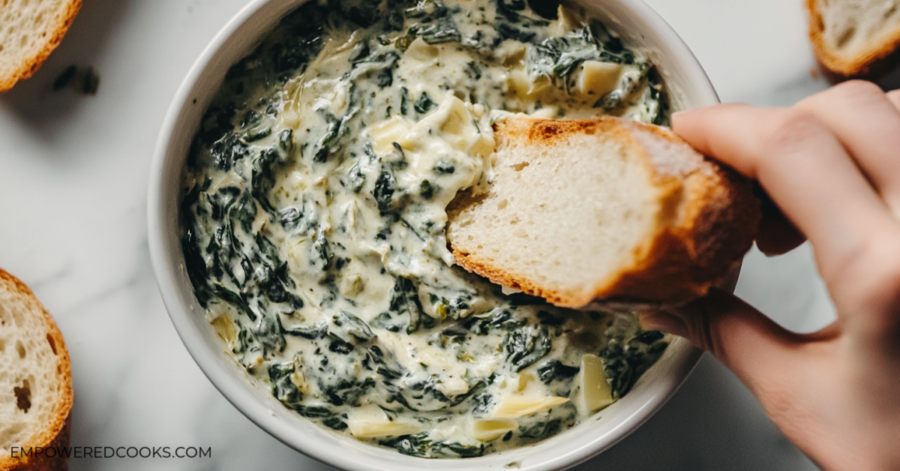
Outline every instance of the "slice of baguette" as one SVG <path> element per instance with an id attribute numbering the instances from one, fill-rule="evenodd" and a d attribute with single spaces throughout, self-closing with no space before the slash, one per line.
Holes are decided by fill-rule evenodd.
<path id="1" fill-rule="evenodd" d="M 1 0 L 0 5 L 0 93 L 9 90 L 20 80 L 28 79 L 38 70 L 49 55 L 58 45 L 68 30 L 82 4 L 82 0 Z"/>
<path id="2" fill-rule="evenodd" d="M 70 414 L 73 402 L 70 360 L 61 332 L 51 316 L 23 283 L 0 268 L 0 471 L 55 471 L 67 469 L 67 460 L 59 452 L 64 447 L 68 447 L 70 435 Z M 32 453 L 39 447 L 43 449 L 43 453 Z M 23 457 L 23 450 L 32 456 Z"/>
<path id="3" fill-rule="evenodd" d="M 603 117 L 589 120 L 571 121 L 513 118 L 495 124 L 496 151 L 492 157 L 494 172 L 492 183 L 479 193 L 463 192 L 449 207 L 448 244 L 458 264 L 499 284 L 544 298 L 561 307 L 582 308 L 598 300 L 608 303 L 667 305 L 680 304 L 703 295 L 727 276 L 753 243 L 761 215 L 759 202 L 753 195 L 750 181 L 702 156 L 667 129 L 621 118 Z"/>
<path id="4" fill-rule="evenodd" d="M 806 0 L 809 23 L 809 33 L 815 54 L 827 78 L 834 83 L 853 78 L 876 80 L 889 71 L 900 61 L 900 0 Z"/>

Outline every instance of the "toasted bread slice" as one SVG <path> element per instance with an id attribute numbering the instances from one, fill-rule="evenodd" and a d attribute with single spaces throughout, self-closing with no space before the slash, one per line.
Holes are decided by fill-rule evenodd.
<path id="1" fill-rule="evenodd" d="M 898 50 L 900 43 L 900 0 L 806 0 L 809 20 L 809 33 L 815 54 L 827 77 L 834 83 L 852 78 L 876 80 L 900 61 Z"/>
<path id="2" fill-rule="evenodd" d="M 70 360 L 61 332 L 51 316 L 23 283 L 0 268 L 0 471 L 57 471 L 67 469 L 67 460 L 59 452 L 70 443 L 70 416 L 73 400 Z M 34 453 L 39 447 L 43 449 L 43 453 Z M 26 450 L 30 456 L 23 456 Z"/>
<path id="3" fill-rule="evenodd" d="M 666 305 L 679 304 L 698 297 L 725 278 L 752 245 L 760 219 L 760 205 L 748 180 L 702 156 L 667 129 L 620 118 L 606 117 L 588 120 L 566 121 L 514 118 L 495 124 L 497 147 L 493 156 L 494 179 L 481 193 L 463 192 L 449 207 L 448 243 L 459 265 L 501 284 L 565 307 L 582 308 L 597 300 L 613 303 Z"/>
<path id="4" fill-rule="evenodd" d="M 20 80 L 29 78 L 38 70 L 49 55 L 58 45 L 68 30 L 82 4 L 82 0 L 5 0 L 0 3 L 0 66 L 0 93 L 9 90 Z"/>

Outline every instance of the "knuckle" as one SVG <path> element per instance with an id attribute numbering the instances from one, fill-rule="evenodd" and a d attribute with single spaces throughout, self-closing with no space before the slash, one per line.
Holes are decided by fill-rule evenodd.
<path id="1" fill-rule="evenodd" d="M 713 327 L 710 312 L 704 305 L 700 305 L 691 316 L 687 316 L 687 326 L 690 333 L 689 338 L 695 346 L 703 350 L 708 351 L 717 356 L 722 350 L 715 331 Z"/>
<path id="2" fill-rule="evenodd" d="M 900 248 L 895 239 L 889 240 L 880 237 L 878 240 L 868 245 L 867 252 L 863 258 L 865 266 L 864 270 L 870 272 L 868 277 L 871 281 L 872 295 L 882 297 L 886 295 L 895 295 L 900 292 Z"/>
<path id="3" fill-rule="evenodd" d="M 827 131 L 823 124 L 811 113 L 795 108 L 791 108 L 779 111 L 762 131 L 761 141 L 766 151 L 766 156 L 777 155 L 803 147 L 811 141 L 822 137 Z"/>
<path id="4" fill-rule="evenodd" d="M 849 305 L 863 310 L 890 313 L 892 317 L 897 317 L 893 314 L 900 308 L 900 245 L 895 233 L 883 236 L 875 237 L 867 241 L 865 245 L 848 263 L 837 281 L 844 299 L 849 301 Z"/>
<path id="5" fill-rule="evenodd" d="M 835 96 L 855 104 L 875 102 L 883 100 L 885 95 L 881 88 L 875 84 L 871 82 L 860 80 L 852 80 L 840 84 L 834 87 L 830 92 Z"/>

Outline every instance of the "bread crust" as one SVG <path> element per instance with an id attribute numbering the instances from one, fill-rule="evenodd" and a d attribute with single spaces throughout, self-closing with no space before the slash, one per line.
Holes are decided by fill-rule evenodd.
<path id="1" fill-rule="evenodd" d="M 33 56 L 27 59 L 15 70 L 12 73 L 5 76 L 0 76 L 0 93 L 5 92 L 12 88 L 18 81 L 27 79 L 34 75 L 40 68 L 49 55 L 56 49 L 68 31 L 82 5 L 82 0 L 68 0 L 61 12 L 57 15 L 58 21 L 45 45 Z"/>
<path id="2" fill-rule="evenodd" d="M 882 77 L 900 62 L 900 29 L 896 30 L 883 42 L 851 58 L 843 57 L 835 52 L 826 42 L 822 14 L 818 7 L 819 0 L 805 0 L 808 19 L 810 41 L 818 64 L 827 80 L 832 83 L 838 83 L 853 79 L 859 79 L 875 81 Z"/>
<path id="3" fill-rule="evenodd" d="M 752 184 L 733 170 L 717 165 L 710 165 L 711 175 L 692 174 L 685 183 L 685 190 L 692 193 L 682 210 L 683 215 L 677 225 L 660 227 L 651 245 L 652 250 L 638 261 L 632 269 L 622 272 L 617 280 L 599 298 L 625 302 L 646 302 L 662 304 L 683 304 L 706 294 L 711 287 L 720 285 L 741 261 L 743 256 L 750 248 L 757 233 L 761 214 L 759 201 L 752 195 Z"/>
<path id="4" fill-rule="evenodd" d="M 0 290 L 19 293 L 28 302 L 29 312 L 42 314 L 49 335 L 53 340 L 58 359 L 57 378 L 62 386 L 53 417 L 52 422 L 48 424 L 32 438 L 30 443 L 22 443 L 21 447 L 42 448 L 47 449 L 52 447 L 58 450 L 69 446 L 71 425 L 71 412 L 74 396 L 72 387 L 71 368 L 71 360 L 62 334 L 53 318 L 27 286 L 17 278 L 0 268 Z M 66 458 L 58 453 L 44 453 L 21 458 L 0 455 L 0 471 L 64 471 L 68 469 Z"/>
<path id="5" fill-rule="evenodd" d="M 456 247 L 448 236 L 449 249 L 461 267 L 489 278 L 493 282 L 544 298 L 556 305 L 573 308 L 582 308 L 596 301 L 629 305 L 673 305 L 682 304 L 706 294 L 710 288 L 723 282 L 750 248 L 756 235 L 761 217 L 760 201 L 754 196 L 751 182 L 734 171 L 705 157 L 700 168 L 683 177 L 661 171 L 646 152 L 642 152 L 643 162 L 651 177 L 661 208 L 654 234 L 635 248 L 631 265 L 595 285 L 592 292 L 564 292 L 550 287 L 537 285 L 526 277 L 494 266 L 485 258 Z M 557 140 L 573 134 L 618 133 L 621 139 L 632 139 L 630 128 L 646 131 L 677 144 L 687 146 L 685 142 L 668 130 L 618 118 L 603 117 L 589 120 L 567 121 L 515 119 L 496 129 L 498 146 L 512 140 L 534 145 L 554 145 Z M 449 211 L 451 217 L 476 200 L 478 196 L 464 195 L 453 202 Z"/>

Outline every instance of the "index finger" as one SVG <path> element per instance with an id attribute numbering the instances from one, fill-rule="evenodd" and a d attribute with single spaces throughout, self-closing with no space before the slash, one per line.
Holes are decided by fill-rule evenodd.
<path id="1" fill-rule="evenodd" d="M 880 232 L 888 227 L 895 231 L 893 219 L 882 201 L 833 134 L 810 113 L 792 109 L 763 109 L 740 104 L 718 106 L 677 114 L 673 117 L 674 131 L 701 152 L 719 160 L 747 176 L 757 180 L 789 219 L 812 243 L 823 276 L 841 271 L 864 248 L 867 235 Z"/>

